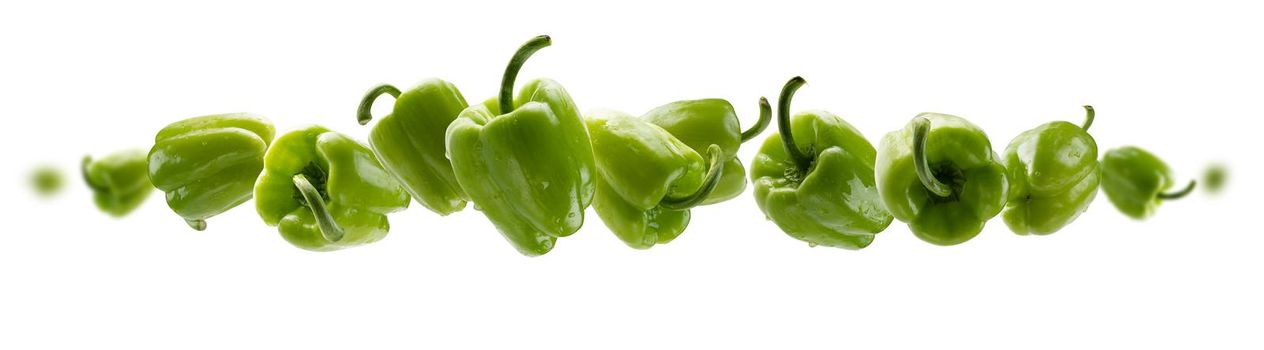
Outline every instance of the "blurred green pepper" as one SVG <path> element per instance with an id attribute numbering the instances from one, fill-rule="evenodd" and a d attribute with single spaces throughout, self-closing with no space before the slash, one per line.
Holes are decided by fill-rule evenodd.
<path id="1" fill-rule="evenodd" d="M 711 145 L 720 146 L 726 159 L 719 184 L 716 188 L 701 204 L 705 205 L 722 202 L 740 195 L 746 187 L 746 171 L 736 154 L 741 144 L 754 138 L 767 128 L 771 120 L 771 108 L 766 98 L 760 98 L 760 115 L 756 124 L 746 131 L 740 131 L 740 122 L 733 107 L 728 101 L 721 99 L 707 99 L 676 101 L 653 109 L 645 114 L 642 118 L 661 127 L 699 153 L 706 152 Z"/>
<path id="2" fill-rule="evenodd" d="M 1213 194 L 1218 194 L 1223 188 L 1226 185 L 1228 176 L 1228 169 L 1224 164 L 1216 163 L 1208 166 L 1203 175 L 1203 184 L 1202 188 L 1206 191 Z"/>
<path id="3" fill-rule="evenodd" d="M 60 169 L 52 166 L 40 166 L 33 171 L 31 175 L 30 181 L 37 194 L 43 197 L 50 197 L 58 193 L 63 188 L 64 178 Z"/>
<path id="4" fill-rule="evenodd" d="M 1182 189 L 1176 192 L 1164 193 L 1175 185 L 1174 177 L 1168 165 L 1151 153 L 1135 146 L 1127 146 L 1109 150 L 1103 157 L 1101 163 L 1103 170 L 1103 179 L 1102 188 L 1111 202 L 1123 213 L 1131 218 L 1140 220 L 1152 216 L 1163 201 L 1179 199 L 1191 193 L 1197 184 L 1193 179 Z"/>
<path id="5" fill-rule="evenodd" d="M 96 206 L 104 212 L 116 217 L 122 217 L 136 209 L 148 196 L 154 189 L 150 182 L 147 172 L 147 165 L 146 154 L 143 150 L 129 150 L 110 154 L 95 161 L 88 155 L 83 158 L 81 169 L 84 181 L 93 192 Z"/>
<path id="6" fill-rule="evenodd" d="M 1101 178 L 1097 157 L 1098 152 L 1095 140 L 1087 131 L 1094 119 L 1095 112 L 1091 106 L 1083 106 L 1086 110 L 1086 119 L 1082 127 L 1063 121 L 1050 122 L 1019 134 L 1008 146 L 1002 158 L 1006 166 L 1010 186 L 1007 207 L 1003 215 L 1004 220 L 1012 231 L 1021 235 L 1031 234 L 1044 235 L 1053 233 L 1075 220 L 1085 210 L 1095 198 Z"/>
<path id="7" fill-rule="evenodd" d="M 251 198 L 255 181 L 263 167 L 263 156 L 275 133 L 271 123 L 262 117 L 245 113 L 203 116 L 188 119 L 171 124 L 159 131 L 148 157 L 149 165 L 148 174 L 155 187 L 165 192 L 168 205 L 172 210 L 185 219 L 189 226 L 199 231 L 207 228 L 205 220 L 237 206 Z"/>

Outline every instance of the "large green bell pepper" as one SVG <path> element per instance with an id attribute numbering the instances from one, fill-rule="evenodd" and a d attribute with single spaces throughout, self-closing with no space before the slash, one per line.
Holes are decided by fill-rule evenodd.
<path id="1" fill-rule="evenodd" d="M 370 110 L 375 99 L 382 94 L 390 94 L 396 98 L 392 113 L 380 119 L 369 135 L 369 142 L 374 152 L 388 172 L 396 178 L 416 201 L 432 211 L 441 215 L 447 215 L 461 210 L 466 206 L 465 193 L 458 183 L 446 154 L 444 135 L 448 126 L 468 104 L 457 88 L 451 83 L 438 79 L 427 79 L 404 93 L 393 86 L 384 84 L 370 90 L 362 100 L 358 112 L 358 120 L 361 125 L 367 124 L 372 118 Z"/>
<path id="2" fill-rule="evenodd" d="M 1165 192 L 1172 188 L 1176 183 L 1168 165 L 1156 156 L 1149 152 L 1135 146 L 1127 146 L 1108 150 L 1101 160 L 1103 175 L 1102 188 L 1111 202 L 1124 214 L 1134 219 L 1144 219 L 1153 215 L 1162 202 L 1182 198 L 1192 192 L 1196 185 L 1196 181 L 1192 180 L 1181 190 L 1174 192 Z"/>
<path id="3" fill-rule="evenodd" d="M 374 242 L 384 237 L 390 231 L 386 214 L 406 208 L 410 201 L 409 195 L 379 163 L 376 157 L 368 147 L 344 135 L 319 126 L 312 126 L 281 135 L 267 152 L 264 171 L 259 177 L 254 189 L 257 211 L 267 225 L 276 226 L 284 239 L 297 247 L 314 251 L 331 251 Z"/>
<path id="4" fill-rule="evenodd" d="M 663 128 L 699 153 L 705 152 L 712 145 L 717 145 L 721 148 L 726 159 L 719 184 L 716 188 L 701 204 L 712 204 L 722 202 L 740 195 L 746 189 L 746 172 L 737 155 L 740 145 L 758 136 L 771 122 L 771 108 L 766 98 L 760 98 L 760 116 L 755 125 L 745 131 L 740 130 L 740 122 L 733 107 L 728 101 L 721 99 L 705 99 L 677 101 L 655 108 L 643 115 L 644 119 Z"/>
<path id="5" fill-rule="evenodd" d="M 857 129 L 839 117 L 824 111 L 809 111 L 790 116 L 790 103 L 796 90 L 806 82 L 800 77 L 795 77 L 786 83 L 779 98 L 777 120 L 779 133 L 767 138 L 753 161 L 751 175 L 755 188 L 755 200 L 764 214 L 788 235 L 814 246 L 819 245 L 849 249 L 859 249 L 869 246 L 876 234 L 884 230 L 893 220 L 880 201 L 874 177 L 875 149 Z"/>
<path id="6" fill-rule="evenodd" d="M 95 205 L 104 212 L 116 217 L 121 217 L 135 210 L 147 198 L 154 188 L 151 184 L 147 172 L 147 166 L 146 153 L 142 150 L 129 150 L 110 154 L 95 161 L 89 156 L 85 156 L 81 164 L 81 171 L 85 182 L 93 192 Z"/>
<path id="7" fill-rule="evenodd" d="M 168 205 L 194 229 L 201 230 L 206 228 L 205 220 L 230 209 L 250 199 L 255 181 L 263 167 L 263 156 L 275 133 L 272 123 L 261 117 L 244 113 L 205 116 L 188 119 L 171 124 L 159 131 L 148 157 L 148 175 L 154 186 L 165 192 Z"/>
<path id="8" fill-rule="evenodd" d="M 690 219 L 690 208 L 701 204 L 719 184 L 725 157 L 720 146 L 714 144 L 708 148 L 710 160 L 708 165 L 697 152 L 661 127 L 622 113 L 610 111 L 596 111 L 589 114 L 587 121 L 599 177 L 593 207 L 608 228 L 628 246 L 639 249 L 647 249 L 655 245 L 668 243 L 682 233 Z"/>
<path id="9" fill-rule="evenodd" d="M 512 95 L 515 77 L 525 60 L 537 50 L 551 44 L 548 36 L 539 36 L 525 43 L 511 60 L 502 79 L 501 89 L 494 109 L 485 104 L 468 107 L 447 129 L 446 139 L 448 154 L 459 183 L 477 209 L 481 210 L 513 246 L 524 255 L 533 256 L 544 254 L 551 250 L 557 238 L 570 235 L 580 228 L 584 219 L 584 211 L 592 201 L 595 185 L 593 151 L 584 123 L 574 103 L 561 85 L 549 80 L 530 81 L 515 100 Z"/>
<path id="10" fill-rule="evenodd" d="M 960 117 L 934 113 L 922 113 L 915 117 L 905 128 L 889 133 L 881 140 L 876 160 L 877 183 L 882 200 L 896 219 L 907 223 L 914 234 L 924 241 L 939 245 L 953 245 L 965 242 L 981 232 L 987 220 L 997 215 L 1006 205 L 1008 186 L 1005 168 L 999 161 L 986 135 L 979 127 Z"/>
<path id="11" fill-rule="evenodd" d="M 1050 122 L 1024 132 L 1015 137 L 1007 147 L 1002 158 L 1008 172 L 1009 190 L 1006 210 L 1003 215 L 1004 221 L 1013 232 L 1022 235 L 1031 234 L 1044 235 L 1053 233 L 1072 222 L 1087 209 L 1096 196 L 1101 177 L 1097 159 L 1098 151 L 1095 139 L 1086 132 L 1094 120 L 1095 112 L 1091 106 L 1083 106 L 1086 110 L 1086 120 L 1082 126 L 1063 121 Z"/>

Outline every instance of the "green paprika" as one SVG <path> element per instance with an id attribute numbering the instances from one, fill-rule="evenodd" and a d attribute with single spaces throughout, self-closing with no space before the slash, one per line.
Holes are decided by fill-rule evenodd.
<path id="1" fill-rule="evenodd" d="M 447 215 L 461 210 L 466 206 L 465 193 L 458 183 L 446 154 L 444 138 L 448 125 L 469 105 L 454 84 L 438 79 L 427 79 L 404 93 L 393 86 L 384 84 L 370 90 L 362 100 L 358 112 L 358 120 L 361 125 L 367 124 L 372 118 L 370 110 L 375 99 L 384 93 L 396 97 L 392 113 L 380 119 L 369 135 L 369 142 L 375 154 L 389 173 L 394 176 L 416 201 L 432 211 L 441 215 Z"/>
<path id="2" fill-rule="evenodd" d="M 654 108 L 641 117 L 647 121 L 661 127 L 699 153 L 706 152 L 711 145 L 720 145 L 725 157 L 725 162 L 719 185 L 701 204 L 712 204 L 722 202 L 740 195 L 746 189 L 746 171 L 736 154 L 741 144 L 755 138 L 771 123 L 771 108 L 766 98 L 760 98 L 760 115 L 758 121 L 749 129 L 742 131 L 734 107 L 725 99 L 703 99 L 678 101 Z"/>
<path id="3" fill-rule="evenodd" d="M 142 150 L 129 150 L 110 154 L 94 161 L 90 156 L 85 156 L 81 164 L 81 171 L 85 182 L 93 192 L 95 205 L 104 212 L 115 217 L 122 217 L 139 207 L 154 189 L 149 180 L 146 153 Z"/>
<path id="4" fill-rule="evenodd" d="M 1149 152 L 1134 146 L 1127 146 L 1108 150 L 1101 160 L 1103 171 L 1102 188 L 1111 202 L 1124 214 L 1134 219 L 1140 220 L 1152 216 L 1162 202 L 1182 198 L 1192 192 L 1196 185 L 1196 181 L 1192 180 L 1181 190 L 1174 192 L 1166 192 L 1175 185 L 1174 177 L 1168 165 L 1156 156 Z"/>
<path id="5" fill-rule="evenodd" d="M 751 175 L 755 188 L 755 198 L 760 210 L 786 234 L 814 246 L 819 245 L 849 249 L 861 249 L 871 244 L 876 234 L 884 230 L 892 221 L 892 215 L 882 206 L 874 176 L 876 150 L 857 129 L 836 115 L 823 111 L 805 111 L 790 117 L 790 103 L 796 90 L 807 82 L 801 77 L 793 77 L 783 88 L 778 103 L 777 121 L 779 133 L 767 138 L 753 161 Z"/>
<path id="6" fill-rule="evenodd" d="M 64 181 L 64 177 L 60 169 L 52 166 L 40 166 L 31 173 L 30 182 L 36 193 L 42 197 L 50 197 L 59 193 L 63 187 Z"/>
<path id="7" fill-rule="evenodd" d="M 183 217 L 190 227 L 200 231 L 206 228 L 206 220 L 251 199 L 254 183 L 263 167 L 263 157 L 275 133 L 272 123 L 260 116 L 244 113 L 234 113 L 196 117 L 170 124 L 157 133 L 155 144 L 148 154 L 148 175 L 154 186 L 165 192 L 168 205 L 174 212 Z"/>
<path id="8" fill-rule="evenodd" d="M 267 152 L 264 169 L 254 188 L 257 212 L 266 224 L 277 227 L 282 237 L 296 247 L 314 251 L 329 251 L 352 247 L 378 241 L 389 232 L 389 224 L 386 214 L 405 209 L 410 201 L 409 195 L 379 163 L 373 152 L 366 146 L 344 135 L 319 126 L 312 126 L 281 135 Z"/>
<path id="9" fill-rule="evenodd" d="M 1096 196 L 1101 179 L 1097 158 L 1098 152 L 1095 140 L 1087 131 L 1094 119 L 1095 113 L 1091 106 L 1085 106 L 1086 119 L 1082 126 L 1063 121 L 1050 122 L 1019 134 L 1007 147 L 1002 158 L 1007 170 L 1009 185 L 1008 201 L 1003 216 L 1005 222 L 1014 233 L 1022 235 L 1031 234 L 1044 235 L 1053 233 L 1072 222 L 1087 209 Z"/>
<path id="10" fill-rule="evenodd" d="M 668 243 L 680 235 L 690 221 L 690 208 L 703 203 L 720 182 L 725 156 L 720 145 L 711 145 L 708 149 L 708 163 L 692 148 L 659 126 L 638 118 L 612 111 L 594 111 L 586 118 L 599 177 L 592 207 L 610 230 L 628 246 L 638 249 L 647 249 L 655 245 Z"/>
<path id="11" fill-rule="evenodd" d="M 1203 173 L 1203 186 L 1201 186 L 1205 191 L 1214 194 L 1218 194 L 1223 188 L 1226 185 L 1228 176 L 1228 170 L 1226 165 L 1218 163 L 1215 163 L 1208 166 Z"/>
<path id="12" fill-rule="evenodd" d="M 568 93 L 556 82 L 543 79 L 529 81 L 515 100 L 512 93 L 517 73 L 527 58 L 537 50 L 551 44 L 548 36 L 539 36 L 525 43 L 512 58 L 503 76 L 497 102 L 470 106 L 447 129 L 446 140 L 449 157 L 459 183 L 477 209 L 481 210 L 511 244 L 523 255 L 536 256 L 550 252 L 558 237 L 569 236 L 580 228 L 584 219 L 584 210 L 591 204 L 595 188 L 595 167 L 592 148 L 584 122 Z"/>
<path id="13" fill-rule="evenodd" d="M 988 220 L 998 214 L 1006 204 L 1008 188 L 1005 166 L 1001 164 L 986 135 L 980 128 L 960 117 L 935 113 L 923 113 L 916 116 L 905 128 L 888 133 L 880 142 L 876 163 L 877 182 L 882 200 L 895 218 L 908 224 L 911 230 L 918 238 L 935 245 L 953 245 L 965 242 L 979 234 Z"/>

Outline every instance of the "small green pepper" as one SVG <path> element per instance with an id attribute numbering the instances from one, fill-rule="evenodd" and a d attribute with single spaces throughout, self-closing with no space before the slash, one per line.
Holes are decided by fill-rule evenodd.
<path id="1" fill-rule="evenodd" d="M 396 98 L 392 113 L 380 119 L 369 135 L 369 143 L 387 171 L 397 179 L 416 201 L 432 211 L 441 215 L 447 215 L 461 210 L 466 206 L 465 193 L 458 183 L 446 154 L 444 135 L 448 126 L 468 104 L 454 84 L 438 79 L 427 79 L 404 93 L 390 85 L 381 85 L 369 91 L 362 100 L 358 112 L 358 120 L 361 125 L 367 124 L 372 118 L 370 110 L 375 99 L 382 94 L 390 94 Z"/>
<path id="2" fill-rule="evenodd" d="M 96 206 L 102 211 L 115 217 L 122 217 L 136 209 L 147 198 L 154 188 L 151 184 L 147 172 L 147 165 L 146 154 L 143 150 L 130 150 L 113 153 L 95 161 L 88 155 L 83 158 L 81 169 L 84 181 L 93 192 Z"/>
<path id="3" fill-rule="evenodd" d="M 50 197 L 60 192 L 63 187 L 64 182 L 64 178 L 60 169 L 52 166 L 42 166 L 35 169 L 31 175 L 30 182 L 36 193 L 43 197 Z"/>
<path id="4" fill-rule="evenodd" d="M 557 238 L 571 235 L 582 226 L 585 209 L 591 204 L 595 187 L 595 168 L 592 148 L 584 122 L 568 93 L 556 82 L 541 79 L 528 82 L 516 100 L 512 98 L 514 80 L 523 63 L 536 50 L 550 45 L 549 36 L 539 36 L 525 43 L 512 58 L 503 76 L 497 104 L 486 103 L 469 107 L 448 127 L 446 135 L 447 150 L 458 181 L 476 208 L 482 211 L 501 233 L 520 253 L 530 256 L 545 254 L 552 249 Z"/>
<path id="5" fill-rule="evenodd" d="M 741 162 L 736 156 L 741 144 L 754 138 L 766 129 L 771 120 L 771 108 L 766 98 L 760 98 L 760 116 L 755 125 L 745 131 L 741 131 L 740 122 L 733 107 L 728 101 L 721 99 L 707 99 L 676 101 L 653 109 L 642 116 L 648 122 L 658 125 L 699 153 L 706 152 L 711 145 L 720 145 L 726 159 L 719 184 L 716 188 L 701 204 L 705 205 L 722 202 L 740 195 L 746 189 L 746 172 Z"/>
<path id="6" fill-rule="evenodd" d="M 317 126 L 312 126 L 281 135 L 267 152 L 264 170 L 254 188 L 257 212 L 268 226 L 277 226 L 282 238 L 300 248 L 315 251 L 329 251 L 352 247 L 378 241 L 388 233 L 390 225 L 385 215 L 406 208 L 410 201 L 409 195 L 382 166 L 369 148 L 342 134 Z"/>
<path id="7" fill-rule="evenodd" d="M 988 220 L 998 214 L 1005 206 L 1009 187 L 1005 170 L 986 135 L 979 127 L 960 117 L 934 113 L 922 113 L 913 118 L 905 128 L 888 133 L 881 141 L 876 161 L 877 182 L 882 199 L 895 218 L 908 224 L 912 232 L 923 241 L 938 245 L 953 245 L 963 243 L 978 235 Z"/>
<path id="8" fill-rule="evenodd" d="M 709 165 L 693 149 L 661 127 L 622 113 L 610 111 L 598 111 L 588 114 L 587 123 L 599 176 L 593 207 L 609 229 L 628 246 L 639 249 L 647 249 L 655 245 L 668 243 L 682 233 L 690 219 L 690 208 L 701 204 L 719 184 L 725 157 L 720 146 L 712 144 L 708 149 Z"/>
<path id="9" fill-rule="evenodd" d="M 275 133 L 272 123 L 261 117 L 243 113 L 196 117 L 171 124 L 159 131 L 148 157 L 149 165 L 148 174 L 155 187 L 165 192 L 168 206 L 179 215 L 195 230 L 205 230 L 207 219 L 239 205 L 250 199 L 255 181 L 263 167 L 263 156 Z"/>
<path id="10" fill-rule="evenodd" d="M 1216 163 L 1208 166 L 1203 175 L 1203 186 L 1200 186 L 1207 192 L 1214 194 L 1218 194 L 1223 188 L 1226 185 L 1228 176 L 1228 169 L 1224 164 Z"/>
<path id="11" fill-rule="evenodd" d="M 1179 199 L 1191 193 L 1197 184 L 1193 179 L 1182 189 L 1176 192 L 1164 193 L 1175 185 L 1174 177 L 1168 165 L 1151 153 L 1135 146 L 1126 146 L 1109 150 L 1102 158 L 1103 178 L 1102 188 L 1111 202 L 1123 213 L 1131 218 L 1140 220 L 1152 216 L 1162 201 Z"/>
<path id="12" fill-rule="evenodd" d="M 761 210 L 788 235 L 814 246 L 819 245 L 849 249 L 862 249 L 872 243 L 874 235 L 884 230 L 892 222 L 892 216 L 882 205 L 874 179 L 875 149 L 857 129 L 836 115 L 823 111 L 801 112 L 790 118 L 790 103 L 796 90 L 806 82 L 800 77 L 795 77 L 786 83 L 779 98 L 777 120 L 779 133 L 767 138 L 753 161 L 751 175 L 755 188 L 755 199 Z"/>
<path id="13" fill-rule="evenodd" d="M 1022 235 L 1031 234 L 1044 235 L 1053 233 L 1072 222 L 1087 209 L 1096 196 L 1101 179 L 1097 158 L 1098 152 L 1095 140 L 1087 131 L 1094 119 L 1095 112 L 1091 106 L 1083 106 L 1086 110 L 1086 119 L 1082 127 L 1063 121 L 1050 122 L 1019 134 L 1008 146 L 1002 158 L 1006 166 L 1010 186 L 1007 207 L 1003 216 L 1005 222 L 1014 233 Z"/>

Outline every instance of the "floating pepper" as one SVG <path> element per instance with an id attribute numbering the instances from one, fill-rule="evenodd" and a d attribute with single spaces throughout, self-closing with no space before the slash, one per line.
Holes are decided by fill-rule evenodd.
<path id="1" fill-rule="evenodd" d="M 85 182 L 93 192 L 95 205 L 102 211 L 115 217 L 122 217 L 136 209 L 147 198 L 154 188 L 151 184 L 147 172 L 147 165 L 146 154 L 143 150 L 129 150 L 110 154 L 95 161 L 89 156 L 85 156 L 81 164 L 81 170 Z"/>
<path id="2" fill-rule="evenodd" d="M 1086 118 L 1082 126 L 1063 121 L 1050 122 L 1019 134 L 1008 146 L 1002 158 L 1008 172 L 1009 188 L 1007 207 L 1003 216 L 1005 222 L 1014 233 L 1022 235 L 1031 234 L 1044 235 L 1053 233 L 1072 222 L 1086 210 L 1095 197 L 1102 178 L 1097 159 L 1098 152 L 1095 140 L 1087 131 L 1094 119 L 1095 112 L 1091 106 L 1085 106 Z"/>
<path id="3" fill-rule="evenodd" d="M 496 104 L 486 103 L 469 107 L 447 129 L 446 139 L 449 156 L 458 181 L 468 196 L 518 251 L 529 256 L 545 254 L 553 248 L 556 238 L 568 236 L 580 228 L 584 219 L 584 210 L 591 204 L 596 183 L 592 146 L 584 122 L 569 95 L 558 83 L 544 78 L 528 82 L 517 98 L 513 98 L 514 81 L 521 66 L 532 53 L 551 44 L 548 36 L 539 36 L 525 43 L 513 57 L 505 70 Z"/>
<path id="4" fill-rule="evenodd" d="M 263 167 L 263 157 L 275 133 L 272 123 L 262 117 L 245 113 L 236 113 L 195 117 L 171 124 L 159 131 L 148 157 L 148 174 L 155 187 L 165 192 L 168 205 L 173 211 L 185 219 L 189 226 L 200 231 L 206 228 L 206 219 L 215 216 L 251 199 L 254 183 Z"/>
<path id="5" fill-rule="evenodd" d="M 790 117 L 790 103 L 794 94 L 806 81 L 800 77 L 795 77 L 786 83 L 779 98 L 777 115 L 778 133 L 767 138 L 753 161 L 751 175 L 755 188 L 755 199 L 763 213 L 788 235 L 811 244 L 850 249 L 862 249 L 872 243 L 874 235 L 884 230 L 892 222 L 892 215 L 883 208 L 874 177 L 875 149 L 857 129 L 836 115 L 823 111 L 805 111 Z"/>
<path id="6" fill-rule="evenodd" d="M 758 121 L 749 129 L 742 131 L 734 107 L 725 99 L 707 99 L 676 101 L 653 109 L 642 116 L 647 121 L 661 127 L 699 153 L 706 152 L 711 145 L 721 146 L 725 159 L 725 163 L 719 184 L 701 204 L 713 204 L 731 199 L 741 194 L 746 189 L 746 171 L 736 154 L 741 144 L 754 138 L 764 131 L 771 122 L 771 108 L 766 98 L 761 98 L 759 103 L 760 113 Z"/>
<path id="7" fill-rule="evenodd" d="M 597 188 L 593 204 L 594 209 L 610 230 L 628 246 L 639 249 L 647 249 L 655 245 L 668 243 L 680 235 L 689 223 L 691 208 L 704 202 L 720 182 L 725 157 L 721 146 L 712 144 L 708 149 L 708 161 L 683 142 L 661 127 L 622 113 L 610 111 L 595 111 L 586 119 L 598 172 Z"/>
<path id="8" fill-rule="evenodd" d="M 367 124 L 372 118 L 370 110 L 375 99 L 384 93 L 396 97 L 392 113 L 380 119 L 369 135 L 369 142 L 375 154 L 390 174 L 394 176 L 416 201 L 432 211 L 441 215 L 446 215 L 462 210 L 466 205 L 465 194 L 458 182 L 446 154 L 444 137 L 448 126 L 469 105 L 454 84 L 438 79 L 428 79 L 402 94 L 395 86 L 384 84 L 371 89 L 361 101 L 358 112 L 358 120 L 361 125 Z"/>
<path id="9" fill-rule="evenodd" d="M 924 241 L 939 245 L 953 245 L 965 242 L 981 232 L 986 222 L 1001 211 L 1006 203 L 1008 188 L 1005 168 L 999 161 L 986 135 L 979 127 L 960 117 L 934 113 L 923 113 L 916 116 L 905 128 L 889 133 L 881 140 L 876 160 L 877 183 L 882 200 L 896 219 L 907 223 L 914 234 Z"/>
<path id="10" fill-rule="evenodd" d="M 1109 150 L 1102 158 L 1103 178 L 1102 188 L 1111 202 L 1123 213 L 1131 218 L 1140 220 L 1152 216 L 1162 202 L 1182 198 L 1192 192 L 1196 185 L 1196 181 L 1192 180 L 1181 190 L 1174 192 L 1166 192 L 1176 184 L 1169 166 L 1156 156 L 1140 148 L 1132 146 L 1126 146 Z"/>
<path id="11" fill-rule="evenodd" d="M 1228 176 L 1228 170 L 1226 165 L 1219 163 L 1215 163 L 1208 166 L 1205 170 L 1203 176 L 1203 186 L 1200 186 L 1207 192 L 1214 194 L 1218 194 L 1223 188 L 1226 185 Z"/>
<path id="12" fill-rule="evenodd" d="M 267 152 L 264 169 L 254 188 L 257 212 L 268 226 L 277 226 L 282 238 L 300 248 L 315 251 L 329 251 L 352 247 L 378 241 L 389 232 L 389 224 L 386 214 L 405 209 L 410 201 L 409 195 L 379 163 L 376 157 L 368 147 L 344 135 L 319 126 L 313 126 L 283 134 Z"/>
<path id="13" fill-rule="evenodd" d="M 63 187 L 64 181 L 64 177 L 60 169 L 52 166 L 40 166 L 31 173 L 30 182 L 36 193 L 42 197 L 50 197 L 56 195 Z"/>

